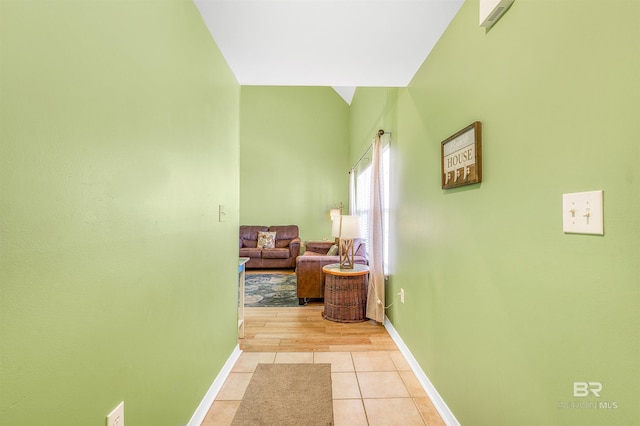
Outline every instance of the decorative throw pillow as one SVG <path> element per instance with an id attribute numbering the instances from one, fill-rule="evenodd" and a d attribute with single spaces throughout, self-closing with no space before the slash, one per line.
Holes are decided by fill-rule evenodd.
<path id="1" fill-rule="evenodd" d="M 332 256 L 337 255 L 339 250 L 338 246 L 334 244 L 335 245 L 332 245 L 327 253 L 327 255 Z"/>
<path id="2" fill-rule="evenodd" d="M 258 232 L 257 248 L 265 248 L 263 249 L 275 248 L 276 232 Z"/>

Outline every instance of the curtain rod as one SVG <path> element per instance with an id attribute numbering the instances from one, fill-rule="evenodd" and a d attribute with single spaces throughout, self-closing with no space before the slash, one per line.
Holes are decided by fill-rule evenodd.
<path id="1" fill-rule="evenodd" d="M 372 148 L 372 144 L 370 144 L 360 158 L 351 169 L 352 170 L 356 168 L 361 161 L 362 161 Z M 375 134 L 380 137 L 385 134 L 385 130 L 381 129 Z M 387 134 L 391 135 L 391 132 L 387 132 Z"/>

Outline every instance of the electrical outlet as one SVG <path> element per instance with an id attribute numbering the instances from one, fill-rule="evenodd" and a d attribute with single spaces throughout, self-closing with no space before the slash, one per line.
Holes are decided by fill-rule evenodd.
<path id="1" fill-rule="evenodd" d="M 107 419 L 106 426 L 124 426 L 124 400 L 115 407 L 112 412 L 108 414 Z"/>
<path id="2" fill-rule="evenodd" d="M 401 288 L 400 291 L 400 300 L 403 305 L 405 302 L 405 293 L 403 288 Z"/>

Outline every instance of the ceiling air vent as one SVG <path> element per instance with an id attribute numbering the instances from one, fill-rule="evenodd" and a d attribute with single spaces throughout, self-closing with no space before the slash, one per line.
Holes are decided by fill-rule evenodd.
<path id="1" fill-rule="evenodd" d="M 480 0 L 480 11 L 479 18 L 480 26 L 487 28 L 491 28 L 506 11 L 510 7 L 514 0 Z"/>

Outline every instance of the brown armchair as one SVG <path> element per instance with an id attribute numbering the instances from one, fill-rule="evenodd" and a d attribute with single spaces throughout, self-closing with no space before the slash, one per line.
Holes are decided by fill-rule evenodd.
<path id="1" fill-rule="evenodd" d="M 280 269 L 295 268 L 296 264 L 296 259 L 300 252 L 300 242 L 298 226 L 294 225 L 278 226 L 255 226 L 241 225 L 239 233 L 239 257 L 246 257 L 250 259 L 245 265 L 247 269 L 277 268 Z M 257 247 L 258 232 L 275 232 L 275 247 L 266 249 Z"/>
<path id="2" fill-rule="evenodd" d="M 326 242 L 307 242 L 306 249 L 302 255 L 298 256 L 296 261 L 297 293 L 300 305 L 305 305 L 306 299 L 315 298 L 324 298 L 325 274 L 322 270 L 323 266 L 330 264 L 339 263 L 339 255 L 326 255 L 333 244 L 338 244 L 335 242 L 328 241 Z M 354 239 L 354 263 L 367 265 L 368 261 L 366 257 L 366 244 L 360 239 Z"/>

